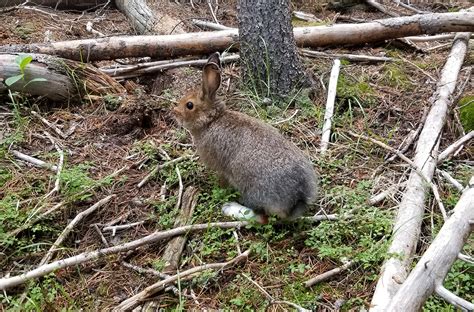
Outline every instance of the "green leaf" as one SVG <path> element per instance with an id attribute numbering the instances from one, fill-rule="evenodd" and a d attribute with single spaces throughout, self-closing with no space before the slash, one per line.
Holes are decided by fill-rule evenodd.
<path id="1" fill-rule="evenodd" d="M 5 80 L 5 84 L 8 86 L 11 86 L 23 78 L 23 74 L 21 74 L 19 75 L 13 76 L 8 78 Z"/>
<path id="2" fill-rule="evenodd" d="M 24 56 L 23 57 L 19 65 L 21 71 L 23 72 L 27 65 L 33 60 L 32 56 L 28 55 Z"/>

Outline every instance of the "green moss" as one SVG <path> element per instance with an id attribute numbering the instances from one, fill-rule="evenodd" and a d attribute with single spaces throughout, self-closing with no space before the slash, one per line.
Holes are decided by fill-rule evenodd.
<path id="1" fill-rule="evenodd" d="M 458 102 L 458 106 L 460 110 L 460 117 L 461 123 L 464 128 L 465 131 L 468 132 L 474 130 L 474 95 L 470 95 L 463 98 Z"/>
<path id="2" fill-rule="evenodd" d="M 405 89 L 412 89 L 413 85 L 403 67 L 400 64 L 392 63 L 384 66 L 382 72 L 382 77 L 383 75 L 382 81 L 385 85 L 396 88 Z"/>
<path id="3" fill-rule="evenodd" d="M 362 106 L 369 106 L 375 102 L 375 93 L 367 81 L 367 77 L 363 76 L 357 79 L 341 74 L 338 80 L 337 90 L 337 94 L 339 105 L 343 104 L 349 101 L 354 101 L 358 103 Z"/>

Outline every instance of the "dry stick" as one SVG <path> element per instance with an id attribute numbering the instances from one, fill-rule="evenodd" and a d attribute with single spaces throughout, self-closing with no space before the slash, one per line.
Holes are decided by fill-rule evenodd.
<path id="1" fill-rule="evenodd" d="M 58 145 L 54 140 L 54 138 L 46 131 L 44 131 L 44 133 L 49 139 L 59 154 L 59 160 L 57 168 L 55 184 L 53 189 L 45 196 L 44 195 L 44 199 L 48 198 L 50 196 L 55 193 L 58 193 L 60 189 L 60 179 L 63 166 L 64 162 L 64 153 Z"/>
<path id="2" fill-rule="evenodd" d="M 417 175 L 425 181 L 431 188 L 437 202 L 440 210 L 445 220 L 447 219 L 447 213 L 441 199 L 439 191 L 437 187 L 431 180 L 429 176 L 423 172 L 424 168 L 416 165 L 414 161 L 413 161 L 397 150 L 389 146 L 384 143 L 372 138 L 354 133 L 352 131 L 348 131 L 349 134 L 355 137 L 370 141 L 394 153 L 403 160 L 410 165 Z M 409 180 L 407 183 L 407 189 L 409 186 Z"/>
<path id="3" fill-rule="evenodd" d="M 428 14 L 432 12 L 423 11 L 413 7 L 411 5 L 407 4 L 404 3 L 398 0 L 399 1 L 395 1 L 397 4 L 405 8 L 418 14 Z"/>
<path id="4" fill-rule="evenodd" d="M 439 154 L 438 159 L 438 163 L 440 163 L 446 159 L 453 153 L 459 149 L 459 148 L 470 140 L 474 138 L 474 130 L 468 133 L 462 137 L 446 148 L 443 152 Z"/>
<path id="5" fill-rule="evenodd" d="M 300 49 L 299 51 L 301 55 L 308 57 L 319 58 L 321 57 L 326 58 L 335 58 L 347 60 L 355 62 L 394 62 L 396 59 L 389 57 L 383 57 L 366 55 L 350 54 L 329 53 L 317 51 L 314 51 L 306 49 Z"/>
<path id="6" fill-rule="evenodd" d="M 269 300 L 269 306 L 275 304 L 285 304 L 290 306 L 296 309 L 297 311 L 302 312 L 310 312 L 311 310 L 306 309 L 294 303 L 286 301 L 279 300 L 275 300 L 266 290 L 251 278 L 247 275 L 242 273 L 241 275 L 243 276 L 258 288 L 263 295 Z"/>
<path id="7" fill-rule="evenodd" d="M 220 24 L 218 24 L 207 21 L 196 19 L 192 19 L 192 23 L 197 26 L 203 27 L 214 30 L 228 30 L 233 29 L 232 27 L 228 27 L 224 25 Z"/>
<path id="8" fill-rule="evenodd" d="M 56 250 L 62 243 L 77 224 L 89 215 L 99 208 L 103 206 L 108 203 L 108 202 L 117 195 L 109 195 L 96 203 L 89 208 L 77 214 L 75 218 L 69 223 L 53 244 L 47 253 L 40 262 L 38 266 L 42 266 L 50 261 L 53 255 Z"/>
<path id="9" fill-rule="evenodd" d="M 394 17 L 399 17 L 399 14 L 389 11 L 385 6 L 379 3 L 374 0 L 366 0 L 365 2 L 369 5 L 375 8 L 381 12 L 387 15 Z"/>
<path id="10" fill-rule="evenodd" d="M 179 262 L 187 240 L 187 236 L 179 236 L 175 237 L 169 241 L 161 258 L 165 265 L 165 271 L 176 270 L 179 266 Z M 186 225 L 191 223 L 192 216 L 198 199 L 198 190 L 191 186 L 187 188 L 182 196 L 182 202 L 177 208 L 180 212 L 180 213 L 175 222 L 174 227 Z"/>
<path id="11" fill-rule="evenodd" d="M 215 227 L 227 229 L 238 228 L 248 225 L 249 223 L 245 221 L 236 221 L 234 222 L 220 222 L 204 224 L 189 225 L 169 230 L 156 232 L 137 240 L 107 248 L 81 253 L 81 254 L 57 261 L 44 265 L 20 275 L 12 277 L 0 279 L 0 290 L 2 290 L 22 284 L 33 278 L 37 278 L 48 274 L 54 271 L 64 268 L 77 265 L 86 262 L 97 259 L 110 254 L 114 254 L 130 250 L 133 250 L 144 245 L 152 244 L 165 239 L 193 231 L 199 231 Z"/>
<path id="12" fill-rule="evenodd" d="M 429 296 L 434 292 L 455 306 L 470 311 L 474 310 L 474 304 L 469 302 L 454 295 L 445 289 L 442 284 L 453 263 L 454 263 L 473 229 L 469 222 L 470 219 L 474 219 L 474 175 L 470 181 L 470 185 L 463 193 L 457 204 L 451 217 L 447 220 L 430 246 L 423 255 L 408 277 L 404 282 L 390 303 L 385 311 L 418 311 Z"/>
<path id="13" fill-rule="evenodd" d="M 172 160 L 168 161 L 160 165 L 157 165 L 143 180 L 138 183 L 137 187 L 140 188 L 146 183 L 147 183 L 149 179 L 155 175 L 158 171 L 169 166 L 184 160 L 189 159 L 194 157 L 194 155 L 185 155 Z"/>
<path id="14" fill-rule="evenodd" d="M 404 182 L 396 184 L 391 186 L 387 189 L 383 191 L 378 194 L 373 196 L 368 200 L 368 204 L 371 205 L 375 205 L 381 202 L 387 197 L 392 195 L 397 192 L 399 188 L 405 187 L 407 183 L 405 180 Z"/>
<path id="15" fill-rule="evenodd" d="M 454 186 L 458 191 L 462 192 L 464 189 L 463 185 L 455 179 L 447 172 L 443 170 L 437 169 L 435 170 L 444 178 Z"/>
<path id="16" fill-rule="evenodd" d="M 182 279 L 188 276 L 207 270 L 211 269 L 215 270 L 219 270 L 227 268 L 235 264 L 248 257 L 250 250 L 248 250 L 243 253 L 235 258 L 227 262 L 221 263 L 215 263 L 207 264 L 192 268 L 185 271 L 179 273 L 166 279 L 149 286 L 139 293 L 125 300 L 115 307 L 112 311 L 123 311 L 130 310 L 137 306 L 141 302 L 149 297 L 162 290 L 166 285 Z"/>
<path id="17" fill-rule="evenodd" d="M 308 13 L 300 11 L 293 11 L 293 16 L 297 18 L 298 19 L 310 22 L 321 22 L 323 21 L 315 16 L 315 15 Z"/>
<path id="18" fill-rule="evenodd" d="M 179 186 L 177 200 L 176 206 L 177 210 L 181 205 L 181 202 L 183 193 L 183 189 L 184 189 L 183 183 L 180 171 L 178 166 L 176 166 L 175 169 L 178 179 Z"/>
<path id="19" fill-rule="evenodd" d="M 356 263 L 355 261 L 347 261 L 341 266 L 333 269 L 318 275 L 312 278 L 305 282 L 305 287 L 310 287 L 316 284 L 327 280 L 342 272 L 347 270 L 348 269 Z"/>
<path id="20" fill-rule="evenodd" d="M 454 38 L 456 34 L 452 33 L 454 34 L 444 34 L 429 36 L 414 36 L 406 37 L 404 38 L 414 42 L 422 42 L 433 41 L 450 40 Z"/>
<path id="21" fill-rule="evenodd" d="M 205 59 L 200 59 L 196 60 L 192 60 L 177 62 L 167 62 L 166 64 L 149 66 L 143 66 L 139 69 L 133 70 L 128 72 L 121 75 L 111 75 L 118 79 L 123 79 L 135 77 L 142 75 L 159 72 L 173 68 L 195 66 L 204 66 L 208 60 Z M 224 64 L 237 61 L 240 59 L 240 55 L 231 55 L 225 56 L 221 58 L 221 63 Z M 146 62 L 141 64 L 147 64 Z"/>
<path id="22" fill-rule="evenodd" d="M 110 231 L 113 233 L 110 235 L 115 236 L 116 232 L 116 231 L 121 230 L 127 229 L 141 225 L 146 222 L 145 221 L 145 220 L 142 221 L 140 221 L 128 224 L 119 225 L 111 226 L 107 226 L 102 229 L 104 231 Z"/>
<path id="23" fill-rule="evenodd" d="M 320 146 L 321 154 L 324 155 L 328 148 L 329 144 L 331 129 L 332 120 L 337 89 L 337 83 L 339 74 L 340 66 L 340 60 L 336 59 L 332 68 L 330 76 L 326 106 L 323 128 L 322 129 L 322 135 L 321 142 Z"/>
<path id="24" fill-rule="evenodd" d="M 57 133 L 61 138 L 66 139 L 67 137 L 67 135 L 62 132 L 58 127 L 51 123 L 47 120 L 41 116 L 36 112 L 35 111 L 31 111 L 31 114 L 38 118 L 41 121 L 47 126 L 49 127 Z"/>
<path id="25" fill-rule="evenodd" d="M 132 65 L 116 65 L 105 67 L 98 68 L 100 71 L 109 75 L 113 77 L 117 76 L 121 74 L 127 73 L 144 68 L 161 65 L 165 65 L 169 64 L 195 60 L 195 57 L 187 57 L 183 58 L 175 59 L 171 60 L 167 60 L 148 62 L 140 63 Z"/>
<path id="26" fill-rule="evenodd" d="M 216 24 L 219 24 L 218 20 L 215 13 L 210 0 L 207 0 L 207 3 L 209 7 L 211 14 Z"/>
<path id="27" fill-rule="evenodd" d="M 371 304 L 371 311 L 384 311 L 406 277 L 410 267 L 420 233 L 427 187 L 424 179 L 416 171 L 412 171 L 400 205 L 393 229 L 392 242 L 389 248 L 388 253 L 396 256 L 390 258 L 384 263 Z M 433 103 L 422 131 L 419 138 L 413 162 L 417 168 L 422 168 L 422 172 L 425 177 L 431 177 L 436 169 L 436 155 L 439 145 L 441 133 L 449 110 L 451 97 L 454 91 L 459 72 L 466 54 L 470 33 L 461 33 L 456 36 L 450 53 L 441 74 L 441 78 L 438 84 L 437 89 L 431 101 Z"/>
<path id="28" fill-rule="evenodd" d="M 45 168 L 51 170 L 55 172 L 58 170 L 58 167 L 54 165 L 45 162 L 41 160 L 31 156 L 27 155 L 16 150 L 10 150 L 10 151 L 14 156 L 35 166 L 41 168 Z"/>

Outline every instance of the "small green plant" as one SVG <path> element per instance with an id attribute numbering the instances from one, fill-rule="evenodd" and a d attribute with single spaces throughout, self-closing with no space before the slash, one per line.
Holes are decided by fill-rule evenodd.
<path id="1" fill-rule="evenodd" d="M 474 95 L 470 95 L 463 98 L 459 100 L 458 106 L 460 111 L 460 116 L 461 123 L 465 131 L 468 132 L 474 130 Z"/>
<path id="2" fill-rule="evenodd" d="M 107 110 L 111 111 L 115 111 L 116 110 L 121 106 L 123 99 L 121 96 L 106 94 L 103 98 L 105 105 Z"/>
<path id="3" fill-rule="evenodd" d="M 5 80 L 5 84 L 8 86 L 11 86 L 20 80 L 26 81 L 25 80 L 25 70 L 30 63 L 32 62 L 33 58 L 32 56 L 24 54 L 20 54 L 15 58 L 15 62 L 18 66 L 21 74 L 10 77 Z M 35 82 L 43 82 L 47 81 L 47 79 L 39 77 L 38 77 L 28 81 L 24 86 L 25 87 L 29 84 Z"/>
<path id="4" fill-rule="evenodd" d="M 391 87 L 398 88 L 406 90 L 409 90 L 413 88 L 413 84 L 401 64 L 391 63 L 384 66 L 382 70 L 382 82 Z"/>

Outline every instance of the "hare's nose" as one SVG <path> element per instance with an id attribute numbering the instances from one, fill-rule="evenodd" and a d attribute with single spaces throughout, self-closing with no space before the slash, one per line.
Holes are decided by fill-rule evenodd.
<path id="1" fill-rule="evenodd" d="M 173 110 L 174 113 L 179 115 L 181 113 L 178 107 L 174 107 Z"/>

